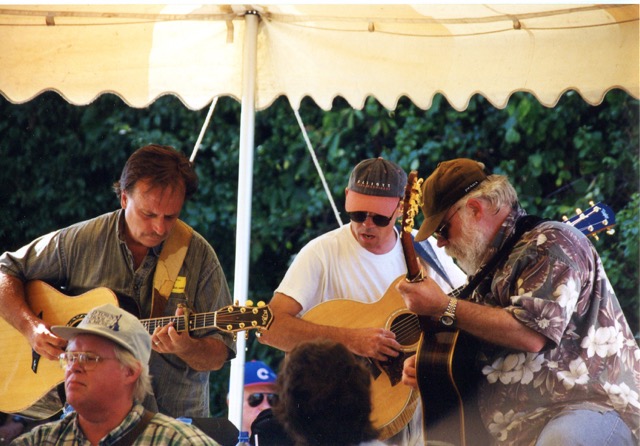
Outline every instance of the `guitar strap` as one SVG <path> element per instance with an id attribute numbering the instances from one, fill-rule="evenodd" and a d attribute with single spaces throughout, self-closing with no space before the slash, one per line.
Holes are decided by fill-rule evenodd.
<path id="1" fill-rule="evenodd" d="M 475 289 L 485 277 L 495 269 L 498 265 L 511 251 L 523 234 L 531 230 L 536 226 L 541 223 L 549 220 L 533 215 L 526 215 L 516 220 L 515 229 L 513 233 L 498 252 L 492 257 L 478 273 L 470 279 L 468 284 L 462 290 L 457 298 L 465 300 L 468 299 Z"/>
<path id="2" fill-rule="evenodd" d="M 145 409 L 140 420 L 138 422 L 133 428 L 117 441 L 112 446 L 131 446 L 135 441 L 142 433 L 145 429 L 155 414 L 155 413 Z"/>
<path id="3" fill-rule="evenodd" d="M 437 255 L 428 240 L 426 240 L 419 242 L 415 240 L 413 234 L 411 234 L 415 251 L 421 258 L 425 260 L 428 265 L 449 284 L 449 285 L 453 290 L 455 288 L 438 258 Z"/>
<path id="4" fill-rule="evenodd" d="M 152 305 L 151 318 L 160 317 L 164 314 L 164 310 L 167 301 L 176 283 L 177 277 L 187 252 L 193 233 L 193 229 L 185 223 L 180 220 L 178 220 L 167 240 L 165 241 L 157 263 L 153 281 Z"/>

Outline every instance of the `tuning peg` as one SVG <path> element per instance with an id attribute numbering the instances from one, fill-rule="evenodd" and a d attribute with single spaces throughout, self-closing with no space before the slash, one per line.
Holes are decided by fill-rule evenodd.
<path id="1" fill-rule="evenodd" d="M 594 207 L 595 205 L 594 201 L 592 200 L 590 200 L 589 203 L 590 207 Z"/>
<path id="2" fill-rule="evenodd" d="M 583 211 L 579 208 L 575 208 L 577 209 L 575 211 L 577 215 L 581 214 L 582 212 Z"/>
<path id="3" fill-rule="evenodd" d="M 259 301 L 257 305 L 260 308 L 264 307 L 266 305 L 264 301 Z"/>
<path id="4" fill-rule="evenodd" d="M 245 303 L 246 306 L 250 307 L 254 305 L 252 300 L 247 300 Z"/>
<path id="5" fill-rule="evenodd" d="M 249 332 L 247 331 L 243 332 L 246 334 L 244 334 L 245 336 L 245 340 L 248 340 L 249 336 Z"/>
<path id="6" fill-rule="evenodd" d="M 615 234 L 615 229 L 611 228 L 606 231 L 606 232 L 608 235 L 612 235 Z"/>
<path id="7" fill-rule="evenodd" d="M 562 216 L 562 221 L 565 222 L 569 220 L 567 216 L 565 215 Z"/>

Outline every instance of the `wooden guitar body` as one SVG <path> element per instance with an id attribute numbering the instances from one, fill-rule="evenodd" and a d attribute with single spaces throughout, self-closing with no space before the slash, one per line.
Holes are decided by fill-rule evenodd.
<path id="1" fill-rule="evenodd" d="M 419 319 L 423 332 L 418 348 L 416 366 L 416 373 L 419 384 L 421 400 L 423 404 L 423 421 L 425 442 L 440 441 L 455 445 L 480 446 L 486 444 L 486 431 L 482 425 L 477 407 L 476 393 L 482 375 L 474 363 L 478 347 L 476 339 L 454 328 L 447 328 L 429 318 L 420 316 Z"/>
<path id="2" fill-rule="evenodd" d="M 24 336 L 0 317 L 0 338 L 3 342 L 4 360 L 0 365 L 0 411 L 8 413 L 17 413 L 34 418 L 43 419 L 54 415 L 62 409 L 62 401 L 57 397 L 55 388 L 64 381 L 64 372 L 57 360 L 44 359 L 35 354 Z M 54 288 L 41 281 L 33 281 L 26 284 L 26 296 L 28 304 L 35 314 L 51 325 L 61 325 L 76 326 L 91 308 L 109 303 L 118 305 L 117 298 L 113 292 L 105 288 L 97 288 L 78 296 L 70 297 L 59 292 Z M 53 293 L 60 297 L 52 299 Z"/>
<path id="3" fill-rule="evenodd" d="M 400 295 L 394 287 L 399 280 L 405 280 L 403 275 L 393 282 L 381 299 L 373 303 L 364 303 L 346 299 L 330 300 L 317 305 L 304 314 L 301 319 L 319 324 L 340 327 L 354 328 L 377 327 L 389 329 L 396 334 L 396 339 L 403 347 L 403 352 L 398 357 L 385 362 L 376 361 L 369 358 L 362 358 L 372 374 L 372 421 L 374 426 L 381 431 L 380 439 L 384 440 L 396 434 L 410 421 L 416 409 L 418 398 L 417 392 L 401 382 L 404 359 L 415 353 L 420 337 L 420 329 L 417 316 L 409 311 Z"/>
<path id="4" fill-rule="evenodd" d="M 3 360 L 0 364 L 0 412 L 20 414 L 35 419 L 43 419 L 51 417 L 62 409 L 63 402 L 56 389 L 64 380 L 64 372 L 57 361 L 44 359 L 34 352 L 25 337 L 2 318 L 0 318 L 0 338 L 5 346 L 3 350 Z M 25 287 L 26 302 L 36 315 L 50 325 L 77 326 L 91 309 L 109 303 L 115 305 L 126 304 L 121 308 L 133 313 L 136 307 L 122 298 L 118 299 L 114 292 L 106 288 L 96 288 L 78 296 L 68 296 L 44 282 L 35 280 L 27 283 Z M 235 333 L 240 331 L 257 330 L 266 330 L 272 324 L 273 316 L 268 306 L 260 304 L 256 307 L 236 306 L 229 305 L 214 312 L 190 313 L 183 316 L 170 316 L 139 320 L 151 335 L 157 327 L 161 327 L 172 323 L 177 332 L 214 328 L 222 331 Z"/>

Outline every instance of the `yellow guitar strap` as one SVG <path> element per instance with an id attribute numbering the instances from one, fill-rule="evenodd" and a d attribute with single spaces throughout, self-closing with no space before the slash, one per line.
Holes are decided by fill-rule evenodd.
<path id="1" fill-rule="evenodd" d="M 152 305 L 151 317 L 159 317 L 163 316 L 165 306 L 169 296 L 174 288 L 181 267 L 187 252 L 193 233 L 193 229 L 185 223 L 180 220 L 178 220 L 167 240 L 165 241 L 159 257 L 154 276 L 153 286 Z"/>

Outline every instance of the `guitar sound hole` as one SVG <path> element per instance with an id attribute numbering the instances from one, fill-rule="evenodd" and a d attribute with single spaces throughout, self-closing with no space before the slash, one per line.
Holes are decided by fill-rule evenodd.
<path id="1" fill-rule="evenodd" d="M 389 329 L 396 334 L 396 340 L 404 347 L 404 351 L 415 351 L 420 338 L 421 332 L 419 321 L 417 315 L 408 311 L 404 311 L 396 315 L 393 319 Z"/>

